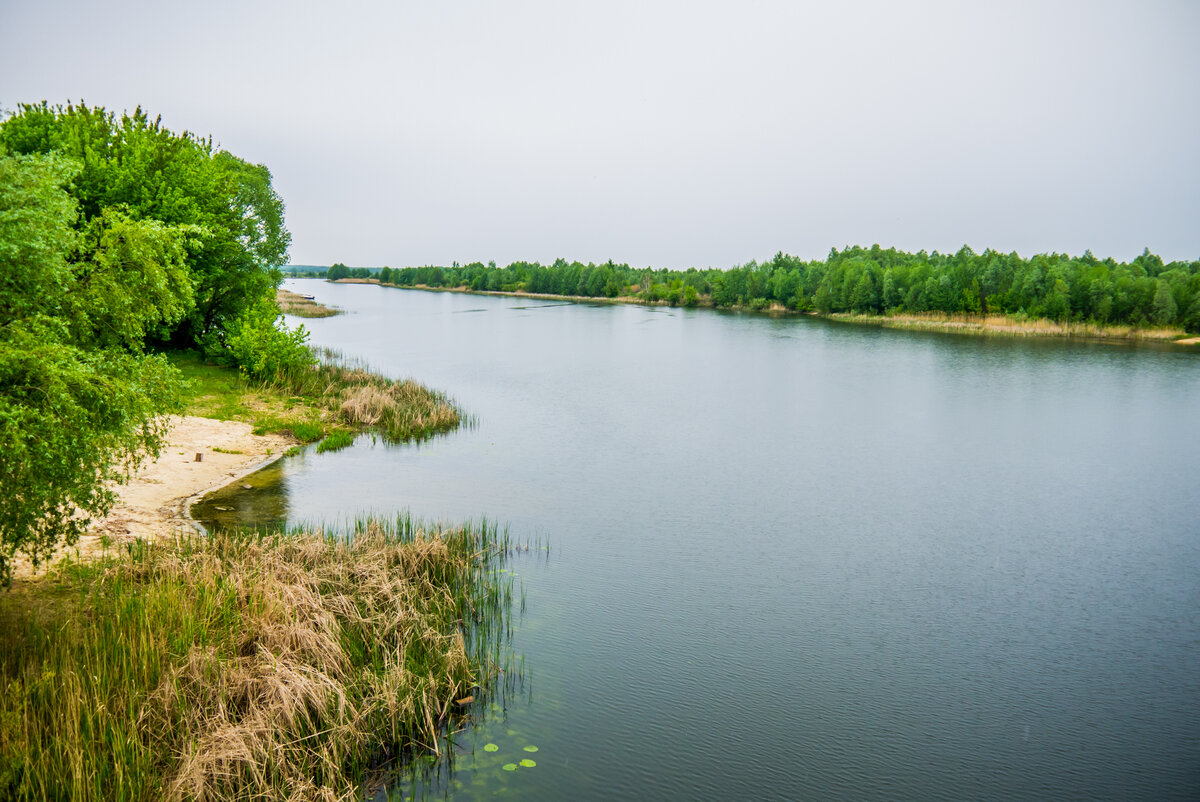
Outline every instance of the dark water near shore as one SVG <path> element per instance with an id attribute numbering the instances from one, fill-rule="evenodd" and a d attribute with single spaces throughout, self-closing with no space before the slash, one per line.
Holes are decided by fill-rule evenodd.
<path id="1" fill-rule="evenodd" d="M 331 346 L 392 376 L 410 376 L 452 395 L 478 424 L 421 445 L 392 447 L 365 437 L 343 452 L 288 459 L 249 481 L 256 487 L 210 501 L 245 519 L 334 520 L 407 508 L 426 518 L 454 520 L 484 516 L 508 522 L 515 537 L 547 539 L 551 553 L 515 560 L 528 609 L 513 639 L 529 674 L 525 692 L 460 739 L 454 773 L 421 790 L 465 799 L 496 794 L 535 799 L 832 799 L 1195 798 L 1200 796 L 1200 356 L 1164 348 L 898 332 L 808 319 L 569 304 L 293 281 L 287 285 L 350 313 L 307 322 L 315 344 Z M 538 766 L 505 773 L 500 765 L 532 757 Z"/>

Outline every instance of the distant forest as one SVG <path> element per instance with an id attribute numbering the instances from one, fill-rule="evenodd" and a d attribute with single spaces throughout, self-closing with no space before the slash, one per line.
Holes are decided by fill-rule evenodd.
<path id="1" fill-rule="evenodd" d="M 966 246 L 954 254 L 912 253 L 877 247 L 833 249 L 825 260 L 808 261 L 781 253 L 761 263 L 753 261 L 730 269 L 653 270 L 609 262 L 599 265 L 559 260 L 548 266 L 518 261 L 503 268 L 477 262 L 465 265 L 370 269 L 334 265 L 324 274 L 329 278 L 373 278 L 384 284 L 604 298 L 628 297 L 650 303 L 758 310 L 771 308 L 828 313 L 886 314 L 891 313 L 1004 314 L 1022 317 L 1141 326 L 1176 326 L 1200 333 L 1200 261 L 1167 263 L 1147 250 L 1129 263 L 1083 255 L 1041 254 L 1028 258 L 988 250 L 979 255 Z"/>

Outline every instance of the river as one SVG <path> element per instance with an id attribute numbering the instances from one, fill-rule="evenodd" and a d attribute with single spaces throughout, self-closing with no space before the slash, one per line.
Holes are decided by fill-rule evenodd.
<path id="1" fill-rule="evenodd" d="M 475 424 L 419 445 L 389 446 L 366 435 L 345 451 L 288 458 L 222 501 L 244 520 L 332 521 L 405 509 L 428 519 L 487 518 L 507 522 L 515 538 L 551 545 L 514 561 L 526 602 L 512 645 L 525 659 L 526 688 L 458 738 L 454 768 L 417 787 L 401 782 L 396 795 L 546 799 L 833 799 L 1194 798 L 1200 794 L 1200 356 L 1178 348 L 896 331 L 813 319 L 424 292 L 291 279 L 286 286 L 348 313 L 305 322 L 317 344 L 449 393 Z M 525 757 L 537 767 L 500 770 Z"/>

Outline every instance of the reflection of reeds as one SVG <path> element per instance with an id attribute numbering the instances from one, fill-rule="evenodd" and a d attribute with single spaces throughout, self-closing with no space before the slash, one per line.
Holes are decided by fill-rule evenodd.
<path id="1" fill-rule="evenodd" d="M 363 777 L 388 756 L 437 745 L 446 721 L 458 715 L 457 699 L 486 696 L 510 624 L 511 582 L 496 579 L 508 537 L 486 523 L 431 531 L 405 517 L 393 525 L 361 520 L 350 536 L 333 536 L 318 530 L 285 534 L 217 533 L 210 538 L 183 534 L 171 543 L 132 543 L 124 556 L 62 568 L 57 575 L 6 596 L 0 615 L 0 798 L 335 799 L 357 797 Z"/>

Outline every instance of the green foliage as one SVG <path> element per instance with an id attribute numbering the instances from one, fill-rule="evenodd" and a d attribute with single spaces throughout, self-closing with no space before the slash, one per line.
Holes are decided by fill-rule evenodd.
<path id="1" fill-rule="evenodd" d="M 138 295 L 150 292 L 145 283 L 127 287 L 107 278 L 126 267 L 119 260 L 140 261 L 147 271 L 144 282 L 171 275 L 177 264 L 157 262 L 157 257 L 176 255 L 173 234 L 156 225 L 128 227 L 120 218 L 108 223 L 95 248 L 81 245 L 70 225 L 77 219 L 75 203 L 62 187 L 76 172 L 56 157 L 0 155 L 0 270 L 5 290 L 0 307 L 0 476 L 0 585 L 11 581 L 12 559 L 20 552 L 37 564 L 63 541 L 72 543 L 93 516 L 106 514 L 113 501 L 112 483 L 124 479 L 145 454 L 156 452 L 162 441 L 164 423 L 161 414 L 177 403 L 177 373 L 164 359 L 141 357 L 120 346 L 137 346 L 136 328 L 163 320 L 163 313 Z M 181 309 L 169 285 L 160 293 L 168 315 Z M 71 265 L 66 258 L 74 250 L 90 255 Z"/>
<path id="2" fill-rule="evenodd" d="M 88 352 L 29 333 L 22 326 L 11 326 L 0 343 L 0 471 L 0 550 L 0 585 L 11 581 L 12 557 L 22 552 L 36 564 L 50 555 L 61 542 L 73 543 L 93 516 L 106 514 L 114 501 L 113 482 L 124 481 L 147 453 L 156 453 L 163 443 L 165 420 L 158 414 L 173 403 L 177 392 L 177 375 L 163 357 L 140 357 L 113 351 Z"/>
<path id="3" fill-rule="evenodd" d="M 334 263 L 328 270 L 326 274 L 326 278 L 331 281 L 335 281 L 341 279 L 349 277 L 350 273 L 350 269 L 345 265 L 341 263 Z"/>
<path id="4" fill-rule="evenodd" d="M 103 347 L 118 346 L 139 351 L 150 333 L 162 335 L 181 320 L 193 306 L 193 288 L 186 262 L 189 248 L 197 249 L 204 231 L 196 226 L 168 226 L 154 219 L 134 220 L 121 210 L 109 208 L 93 219 L 82 232 L 80 254 L 88 256 L 76 262 L 72 290 L 65 300 L 67 318 L 77 341 L 86 345 Z"/>
<path id="5" fill-rule="evenodd" d="M 120 116 L 85 106 L 53 107 L 27 104 L 0 126 L 0 447 L 5 455 L 0 467 L 0 583 L 10 581 L 13 557 L 23 553 L 36 564 L 112 507 L 114 483 L 124 480 L 141 459 L 161 448 L 165 414 L 177 406 L 179 375 L 164 358 L 142 356 L 147 348 L 167 341 L 209 344 L 258 377 L 312 365 L 304 331 L 283 331 L 273 299 L 289 239 L 267 169 L 247 163 L 190 134 L 175 135 L 140 111 Z"/>
<path id="6" fill-rule="evenodd" d="M 81 230 L 87 230 L 97 218 L 107 221 L 100 228 L 111 228 L 117 221 L 114 210 L 120 211 L 123 236 L 132 237 L 132 223 L 153 220 L 169 228 L 140 232 L 141 255 L 150 245 L 176 255 L 179 244 L 162 240 L 166 229 L 188 241 L 187 268 L 193 295 L 183 303 L 183 315 L 167 309 L 154 324 L 164 326 L 153 334 L 181 345 L 194 343 L 239 317 L 245 308 L 271 293 L 280 280 L 278 265 L 285 261 L 290 237 L 283 225 L 283 204 L 272 188 L 267 168 L 243 161 L 188 132 L 174 134 L 139 109 L 118 118 L 103 109 L 80 106 L 53 107 L 25 104 L 0 127 L 0 145 L 17 154 L 61 154 L 79 168 L 69 188 L 79 207 Z"/>
<path id="7" fill-rule="evenodd" d="M 345 448 L 353 444 L 355 438 L 353 433 L 343 430 L 338 430 L 331 433 L 322 440 L 318 445 L 316 449 L 316 453 L 323 453 L 329 451 L 337 451 Z"/>
<path id="8" fill-rule="evenodd" d="M 224 348 L 246 376 L 260 380 L 269 381 L 300 373 L 315 363 L 315 357 L 306 344 L 309 335 L 302 325 L 295 329 L 286 329 L 280 324 L 281 312 L 273 300 L 261 299 L 257 304 L 244 310 L 240 316 L 230 324 L 224 338 Z M 210 343 L 208 351 L 221 351 Z"/>
<path id="9" fill-rule="evenodd" d="M 66 294 L 72 277 L 66 259 L 77 239 L 71 227 L 77 217 L 76 204 L 63 188 L 77 172 L 71 164 L 60 158 L 36 156 L 6 156 L 0 149 L 0 327 L 9 325 L 13 320 L 30 319 L 51 314 Z"/>

